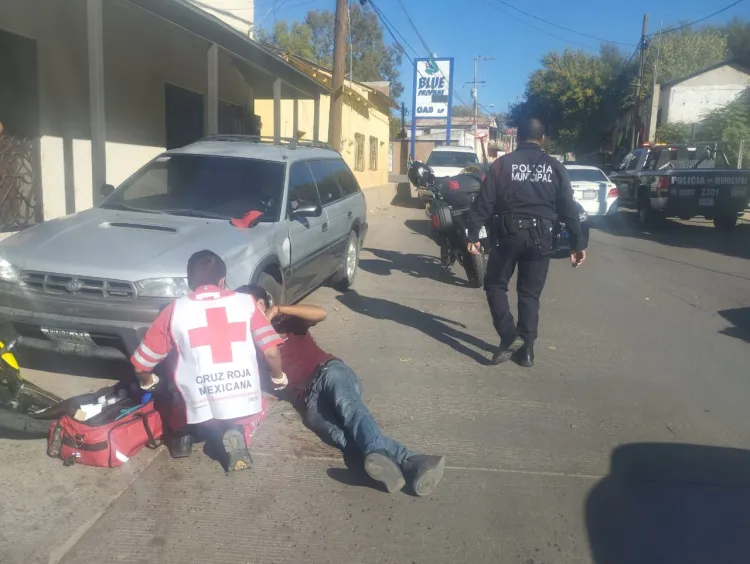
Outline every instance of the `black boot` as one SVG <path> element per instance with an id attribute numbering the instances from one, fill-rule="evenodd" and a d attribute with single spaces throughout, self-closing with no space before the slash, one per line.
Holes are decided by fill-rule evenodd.
<path id="1" fill-rule="evenodd" d="M 426 455 L 411 455 L 404 463 L 402 467 L 403 473 L 406 475 L 412 489 L 417 496 L 425 496 L 430 494 L 440 482 L 443 477 L 445 464 L 445 460 L 444 456 Z"/>
<path id="2" fill-rule="evenodd" d="M 192 449 L 194 441 L 194 437 L 191 432 L 184 430 L 180 430 L 170 434 L 165 441 L 172 457 L 177 458 L 189 457 L 192 453 Z"/>
<path id="3" fill-rule="evenodd" d="M 534 358 L 533 341 L 525 344 L 515 352 L 513 354 L 513 360 L 518 364 L 523 367 L 529 368 L 533 366 L 534 362 Z"/>
<path id="4" fill-rule="evenodd" d="M 386 450 L 380 450 L 367 454 L 364 459 L 364 469 L 368 476 L 375 481 L 381 483 L 389 493 L 400 490 L 405 486 L 405 480 L 400 467 L 394 458 Z"/>
<path id="5" fill-rule="evenodd" d="M 227 472 L 244 470 L 252 468 L 253 463 L 242 429 L 230 428 L 223 433 L 222 441 L 227 458 L 226 468 Z"/>
<path id="6" fill-rule="evenodd" d="M 511 359 L 516 341 L 515 337 L 508 340 L 502 338 L 499 346 L 497 350 L 493 356 L 491 362 L 492 365 L 498 365 L 502 363 L 506 362 Z"/>

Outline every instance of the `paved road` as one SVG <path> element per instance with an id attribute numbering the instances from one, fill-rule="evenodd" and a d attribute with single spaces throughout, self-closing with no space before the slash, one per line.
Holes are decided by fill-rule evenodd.
<path id="1" fill-rule="evenodd" d="M 370 199 L 371 230 L 355 291 L 343 296 L 325 287 L 308 299 L 329 309 L 329 319 L 315 331 L 319 341 L 350 364 L 362 378 L 368 403 L 385 431 L 415 449 L 445 454 L 450 462 L 442 486 L 428 499 L 376 491 L 346 472 L 339 454 L 317 442 L 287 405 L 277 403 L 256 438 L 254 472 L 226 477 L 202 455 L 175 462 L 165 453 L 139 455 L 132 467 L 112 472 L 75 467 L 65 469 L 45 457 L 41 441 L 0 440 L 0 480 L 16 482 L 9 494 L 12 510 L 0 513 L 0 560 L 6 562 L 100 562 L 330 563 L 629 563 L 748 562 L 750 454 L 741 449 L 750 447 L 747 403 L 750 399 L 750 229 L 745 225 L 731 238 L 699 223 L 674 224 L 659 234 L 638 234 L 624 216 L 593 231 L 589 263 L 575 271 L 563 260 L 554 262 L 543 301 L 541 334 L 534 369 L 485 365 L 496 342 L 481 291 L 465 287 L 463 274 L 441 275 L 422 211 L 394 206 L 382 196 Z"/>

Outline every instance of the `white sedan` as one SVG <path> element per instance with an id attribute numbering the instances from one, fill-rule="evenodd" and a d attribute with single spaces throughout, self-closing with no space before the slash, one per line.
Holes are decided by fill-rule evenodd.
<path id="1" fill-rule="evenodd" d="M 618 189 L 601 169 L 593 166 L 575 165 L 565 165 L 569 175 L 574 194 L 574 199 L 580 204 L 590 217 L 610 215 L 616 213 L 617 207 Z"/>

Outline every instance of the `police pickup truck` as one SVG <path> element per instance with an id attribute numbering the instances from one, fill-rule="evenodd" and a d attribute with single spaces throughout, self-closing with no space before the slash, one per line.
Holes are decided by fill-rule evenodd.
<path id="1" fill-rule="evenodd" d="M 748 206 L 749 198 L 750 170 L 732 169 L 726 155 L 714 143 L 689 145 L 646 145 L 628 154 L 609 176 L 618 189 L 618 207 L 637 209 L 640 226 L 647 228 L 656 228 L 663 217 L 675 217 L 689 219 L 700 216 L 713 221 L 716 228 L 725 231 L 733 231 L 739 216 Z"/>

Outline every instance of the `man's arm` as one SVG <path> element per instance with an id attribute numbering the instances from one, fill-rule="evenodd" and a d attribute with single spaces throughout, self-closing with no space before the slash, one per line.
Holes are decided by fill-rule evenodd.
<path id="1" fill-rule="evenodd" d="M 256 306 L 251 318 L 250 323 L 251 335 L 256 348 L 262 353 L 271 372 L 271 377 L 275 380 L 279 380 L 283 379 L 284 375 L 281 364 L 281 357 L 278 348 L 283 342 L 283 341 L 262 311 Z"/>
<path id="2" fill-rule="evenodd" d="M 145 335 L 143 340 L 131 357 L 131 363 L 134 367 L 141 387 L 147 389 L 154 386 L 159 380 L 153 375 L 153 369 L 166 358 L 174 345 L 171 337 L 170 326 L 174 306 L 171 304 L 162 310 Z"/>
<path id="3" fill-rule="evenodd" d="M 325 320 L 327 316 L 327 313 L 325 309 L 321 307 L 312 305 L 294 305 L 286 306 L 276 306 L 275 311 L 275 315 L 282 315 L 296 318 L 304 323 L 308 327 L 312 327 Z"/>
<path id="4" fill-rule="evenodd" d="M 478 236 L 480 230 L 487 222 L 494 213 L 496 201 L 496 175 L 499 175 L 502 167 L 502 160 L 498 158 L 489 168 L 482 183 L 477 197 L 472 206 L 468 224 L 468 238 L 471 243 L 476 243 L 479 241 Z"/>
<path id="5" fill-rule="evenodd" d="M 560 220 L 565 223 L 571 240 L 571 259 L 576 267 L 585 260 L 585 255 L 584 240 L 580 223 L 580 219 L 571 184 L 567 170 L 561 165 L 557 165 L 557 170 L 558 176 L 560 181 L 557 186 L 557 212 Z"/>

